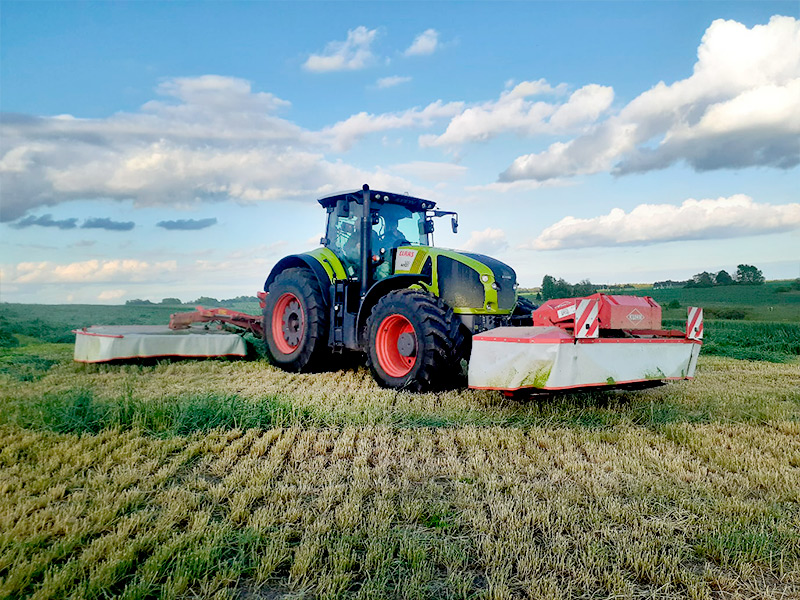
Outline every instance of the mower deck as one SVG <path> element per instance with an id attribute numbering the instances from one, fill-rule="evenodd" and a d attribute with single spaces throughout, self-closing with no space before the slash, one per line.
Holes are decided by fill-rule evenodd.
<path id="1" fill-rule="evenodd" d="M 577 339 L 559 327 L 504 327 L 486 331 L 474 337 L 469 367 L 469 388 L 490 389 L 512 392 L 528 388 L 550 391 L 591 387 L 611 387 L 638 382 L 650 382 L 693 378 L 701 345 L 699 341 L 674 337 Z"/>
<path id="2" fill-rule="evenodd" d="M 245 357 L 247 353 L 246 344 L 240 335 L 217 329 L 209 329 L 204 326 L 193 325 L 185 329 L 176 330 L 164 325 L 96 326 L 75 330 L 76 338 L 74 353 L 74 360 L 78 362 L 95 363 L 142 358 L 173 357 L 199 358 L 214 357 Z"/>

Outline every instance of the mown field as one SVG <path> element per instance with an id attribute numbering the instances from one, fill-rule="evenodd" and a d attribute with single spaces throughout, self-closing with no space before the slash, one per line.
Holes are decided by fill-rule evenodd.
<path id="1" fill-rule="evenodd" d="M 145 365 L 81 365 L 71 361 L 71 328 L 94 323 L 131 322 L 130 307 L 32 307 L 3 305 L 1 326 L 19 345 L 0 350 L 0 597 L 97 598 L 800 598 L 800 373 L 798 324 L 709 321 L 706 347 L 765 361 L 702 354 L 696 379 L 638 392 L 568 394 L 525 401 L 507 399 L 497 393 L 460 390 L 438 394 L 413 394 L 379 389 L 363 367 L 310 375 L 285 374 L 262 361 L 161 362 Z M 139 322 L 165 322 L 161 307 L 136 307 Z M 24 317 L 36 314 L 38 328 L 29 328 Z"/>

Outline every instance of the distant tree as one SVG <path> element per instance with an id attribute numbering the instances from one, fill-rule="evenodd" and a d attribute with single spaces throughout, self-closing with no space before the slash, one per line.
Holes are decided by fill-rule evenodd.
<path id="1" fill-rule="evenodd" d="M 555 288 L 556 282 L 555 278 L 549 275 L 545 275 L 542 281 L 541 292 L 541 297 L 546 300 L 557 297 L 555 294 Z"/>
<path id="2" fill-rule="evenodd" d="M 733 285 L 734 281 L 730 274 L 724 270 L 720 270 L 715 276 L 714 280 L 716 285 L 722 286 Z"/>
<path id="3" fill-rule="evenodd" d="M 240 303 L 251 303 L 258 302 L 258 298 L 255 296 L 248 296 L 243 295 L 232 298 L 219 300 L 219 304 L 223 306 L 233 306 Z"/>
<path id="4" fill-rule="evenodd" d="M 598 287 L 591 283 L 590 279 L 584 279 L 577 283 L 573 288 L 573 296 L 588 296 L 595 293 Z"/>
<path id="5" fill-rule="evenodd" d="M 137 306 L 142 305 L 153 305 L 153 304 L 150 300 L 136 299 L 130 299 L 132 300 L 127 300 L 125 304 L 128 305 L 133 305 Z"/>
<path id="6" fill-rule="evenodd" d="M 743 285 L 760 285 L 765 283 L 764 277 L 761 271 L 753 265 L 741 264 L 737 266 L 736 281 L 737 283 Z"/>
<path id="7" fill-rule="evenodd" d="M 160 303 L 160 304 L 165 305 L 179 305 L 183 303 L 177 298 L 163 298 Z"/>
<path id="8" fill-rule="evenodd" d="M 192 304 L 201 305 L 209 307 L 211 306 L 220 304 L 219 300 L 215 298 L 202 296 L 192 302 Z"/>
<path id="9" fill-rule="evenodd" d="M 548 300 L 556 298 L 563 298 L 592 295 L 598 288 L 587 279 L 582 281 L 575 285 L 572 285 L 562 278 L 556 279 L 549 275 L 545 275 L 542 282 L 540 299 Z"/>
<path id="10" fill-rule="evenodd" d="M 708 272 L 704 272 L 696 274 L 687 283 L 686 287 L 699 288 L 703 288 L 712 287 L 714 284 L 714 280 L 712 275 Z"/>

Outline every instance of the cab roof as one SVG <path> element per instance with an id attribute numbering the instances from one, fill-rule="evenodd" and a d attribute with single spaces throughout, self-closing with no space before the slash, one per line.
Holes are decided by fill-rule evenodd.
<path id="1" fill-rule="evenodd" d="M 413 211 L 431 210 L 435 207 L 436 203 L 430 200 L 418 198 L 407 195 L 375 190 L 370 190 L 370 194 L 371 202 L 375 202 L 395 204 L 404 206 Z M 361 203 L 363 198 L 361 189 L 336 193 L 317 200 L 326 209 L 335 206 L 339 200 L 352 201 Z"/>

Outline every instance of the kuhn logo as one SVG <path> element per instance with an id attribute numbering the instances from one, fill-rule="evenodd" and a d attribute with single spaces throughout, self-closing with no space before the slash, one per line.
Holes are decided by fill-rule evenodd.
<path id="1" fill-rule="evenodd" d="M 636 309 L 635 308 L 632 312 L 627 315 L 628 320 L 632 322 L 639 322 L 643 320 L 645 318 L 643 314 Z"/>

